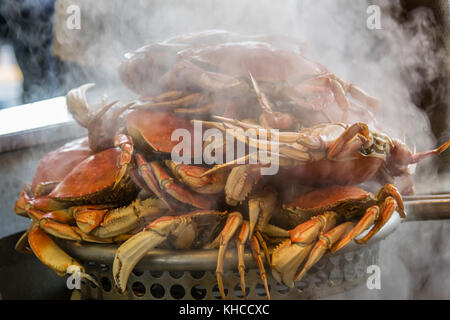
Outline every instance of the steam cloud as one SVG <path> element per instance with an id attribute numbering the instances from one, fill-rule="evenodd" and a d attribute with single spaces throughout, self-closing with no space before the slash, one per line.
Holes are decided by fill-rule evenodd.
<path id="1" fill-rule="evenodd" d="M 427 9 L 414 10 L 406 24 L 399 24 L 397 18 L 402 14 L 399 1 L 376 1 L 326 0 L 318 1 L 306 0 L 300 1 L 290 0 L 279 2 L 269 0 L 257 1 L 235 1 L 231 3 L 222 1 L 134 1 L 133 5 L 118 1 L 101 1 L 65 0 L 60 2 L 57 11 L 64 13 L 57 18 L 56 33 L 63 57 L 73 58 L 85 65 L 95 67 L 87 70 L 86 78 L 100 79 L 103 92 L 114 93 L 124 100 L 133 97 L 119 82 L 116 69 L 124 54 L 146 44 L 179 34 L 210 29 L 224 29 L 243 34 L 281 34 L 304 39 L 307 43 L 307 57 L 324 65 L 332 72 L 347 81 L 356 84 L 371 95 L 380 99 L 382 103 L 377 120 L 391 137 L 405 138 L 408 145 L 420 151 L 435 147 L 436 142 L 431 132 L 429 121 L 424 112 L 415 106 L 413 96 L 440 76 L 443 51 L 436 50 L 435 41 L 435 25 L 431 11 Z M 415 176 L 417 193 L 428 193 L 430 186 L 426 181 L 437 177 L 433 160 L 424 160 Z M 79 5 L 81 10 L 81 30 L 67 30 L 65 26 L 65 9 L 71 4 Z M 366 23 L 369 16 L 366 10 L 371 3 L 381 7 L 381 29 L 368 29 Z M 433 182 L 434 188 L 443 189 L 445 181 Z M 445 89 L 433 93 L 437 100 Z M 74 75 L 70 75 L 70 80 L 73 84 Z"/>
<path id="2" fill-rule="evenodd" d="M 174 1 L 170 0 L 136 1 L 84 0 L 62 0 L 58 2 L 55 30 L 61 57 L 86 65 L 83 71 L 69 74 L 66 80 L 70 87 L 75 87 L 86 81 L 96 81 L 100 94 L 107 93 L 114 98 L 130 99 L 134 96 L 119 82 L 116 69 L 124 54 L 153 41 L 162 40 L 174 35 L 208 29 L 224 29 L 244 34 L 283 34 L 304 39 L 308 45 L 306 54 L 309 58 L 322 64 L 340 77 L 359 86 L 382 101 L 381 109 L 377 117 L 392 137 L 402 138 L 403 133 L 409 146 L 415 145 L 419 151 L 435 147 L 435 143 L 427 117 L 414 103 L 414 95 L 440 77 L 442 71 L 441 63 L 444 52 L 436 49 L 434 20 L 431 12 L 425 9 L 415 10 L 405 24 L 400 25 L 395 18 L 401 15 L 400 2 L 386 0 L 373 2 L 346 0 L 286 0 L 282 1 L 266 0 L 205 1 L 197 0 Z M 401 282 L 420 283 L 436 274 L 443 278 L 449 274 L 442 269 L 427 267 L 432 263 L 442 264 L 448 251 L 444 243 L 427 257 L 411 259 L 411 251 L 428 252 L 432 229 L 428 223 L 413 225 L 404 225 L 381 245 L 382 258 L 387 269 L 394 270 L 392 277 L 399 282 L 386 286 L 403 296 Z M 431 159 L 419 165 L 415 178 L 417 193 L 450 190 L 449 179 L 438 179 Z M 81 7 L 81 30 L 69 30 L 65 27 L 66 9 L 71 3 Z M 370 30 L 366 27 L 367 7 L 371 4 L 378 4 L 381 8 L 381 30 Z M 448 224 L 440 227 L 436 234 L 448 234 Z M 445 88 L 440 88 L 432 94 L 438 101 Z M 420 237 L 405 239 L 412 233 L 405 230 L 409 228 Z M 410 264 L 411 260 L 420 261 L 415 267 Z M 433 239 L 443 240 L 442 236 Z"/>

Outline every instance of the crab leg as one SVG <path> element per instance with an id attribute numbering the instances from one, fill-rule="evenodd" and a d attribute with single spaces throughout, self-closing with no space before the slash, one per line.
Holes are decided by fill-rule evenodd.
<path id="1" fill-rule="evenodd" d="M 214 119 L 220 121 L 227 125 L 231 129 L 255 129 L 259 137 L 260 130 L 263 129 L 261 126 L 240 121 L 236 119 L 229 118 L 215 115 L 211 117 Z M 264 130 L 265 135 L 268 140 L 275 140 L 284 143 L 292 143 L 296 142 L 297 136 L 296 132 L 280 132 L 272 130 Z M 202 122 L 208 125 L 214 124 L 216 122 Z M 222 130 L 225 130 L 225 127 L 222 127 Z"/>
<path id="2" fill-rule="evenodd" d="M 222 299 L 226 299 L 223 284 L 223 263 L 226 251 L 230 240 L 234 235 L 239 227 L 241 226 L 243 221 L 242 216 L 239 212 L 231 212 L 228 216 L 225 226 L 217 238 L 212 242 L 213 244 L 218 243 L 219 247 L 218 258 L 216 270 L 216 275 L 219 289 Z M 205 247 L 208 248 L 209 246 Z"/>
<path id="3" fill-rule="evenodd" d="M 147 186 L 153 193 L 165 203 L 168 208 L 172 211 L 174 210 L 174 206 L 170 203 L 169 199 L 166 195 L 162 190 L 158 182 L 153 174 L 150 166 L 141 154 L 136 154 L 135 158 L 137 163 L 139 173 L 142 178 Z"/>
<path id="4" fill-rule="evenodd" d="M 168 175 L 168 174 L 158 162 L 151 162 L 150 167 L 158 182 L 161 188 L 171 196 L 182 203 L 186 203 L 200 209 L 210 209 L 212 205 L 211 200 L 206 196 L 189 190 L 176 183 L 174 179 Z"/>
<path id="5" fill-rule="evenodd" d="M 99 238 L 85 233 L 79 228 L 75 226 L 72 226 L 62 223 L 46 218 L 39 220 L 39 227 L 47 233 L 56 237 L 69 240 L 80 241 L 85 241 L 99 243 L 111 243 L 114 241 L 110 238 Z"/>
<path id="6" fill-rule="evenodd" d="M 174 87 L 185 89 L 186 83 L 190 83 L 203 91 L 232 96 L 243 96 L 248 92 L 249 88 L 246 82 L 225 74 L 205 71 L 196 65 L 186 60 L 183 60 L 175 64 L 175 66 L 161 77 L 160 82 L 162 86 Z M 189 82 L 185 80 L 189 78 Z"/>
<path id="7" fill-rule="evenodd" d="M 81 277 L 86 278 L 98 286 L 98 283 L 90 275 L 85 273 L 84 267 L 65 252 L 37 225 L 34 221 L 28 234 L 28 242 L 33 252 L 40 261 L 47 266 L 56 272 L 59 276 L 64 276 L 67 272 L 70 266 L 75 266 L 80 269 Z"/>
<path id="8" fill-rule="evenodd" d="M 170 109 L 182 107 L 188 107 L 199 103 L 205 99 L 206 95 L 199 93 L 193 93 L 180 98 L 170 101 L 164 100 L 166 101 L 157 101 L 159 102 L 151 101 L 146 103 L 140 104 L 136 104 L 132 106 L 132 109 L 152 109 L 161 108 Z"/>
<path id="9" fill-rule="evenodd" d="M 377 113 L 379 109 L 380 101 L 377 99 L 370 96 L 364 91 L 360 88 L 350 83 L 350 84 L 333 74 L 329 74 L 330 79 L 332 79 L 338 82 L 346 93 L 348 93 L 355 99 L 366 105 L 371 106 L 374 111 L 375 115 Z"/>
<path id="10" fill-rule="evenodd" d="M 392 140 L 394 147 L 393 153 L 392 155 L 398 163 L 405 165 L 414 164 L 425 158 L 426 158 L 432 155 L 438 155 L 443 152 L 450 147 L 450 140 L 449 140 L 436 149 L 425 151 L 418 153 L 414 154 L 407 148 L 405 144 L 396 139 Z"/>
<path id="11" fill-rule="evenodd" d="M 58 275 L 63 276 L 66 272 L 69 266 L 74 265 L 78 266 L 79 268 L 83 270 L 83 266 L 64 252 L 39 226 L 37 223 L 31 229 L 28 235 L 28 239 L 30 246 L 34 253 L 39 259 L 43 263 L 55 271 Z"/>
<path id="12" fill-rule="evenodd" d="M 381 215 L 374 226 L 371 229 L 366 236 L 365 236 L 361 239 L 355 240 L 359 244 L 364 244 L 372 238 L 385 224 L 391 217 L 394 212 L 398 206 L 397 207 L 397 203 L 394 198 L 390 197 L 387 197 L 384 202 L 380 207 Z"/>
<path id="13" fill-rule="evenodd" d="M 341 120 L 341 122 L 347 123 L 349 110 L 349 102 L 347 99 L 343 86 L 337 81 L 331 78 L 329 80 L 330 87 L 334 95 L 337 105 L 343 110 L 343 114 Z"/>
<path id="14" fill-rule="evenodd" d="M 267 297 L 270 301 L 270 292 L 268 288 L 267 277 L 265 270 L 264 264 L 261 257 L 261 252 L 259 244 L 257 237 L 253 235 L 250 240 L 250 245 L 252 253 L 252 255 L 256 262 L 260 273 L 260 276 L 263 281 Z"/>
<path id="15" fill-rule="evenodd" d="M 403 201 L 396 187 L 388 183 L 379 190 L 376 196 L 383 203 L 379 206 L 375 205 L 367 209 L 365 214 L 351 231 L 333 247 L 331 251 L 335 252 L 360 235 L 364 231 L 368 229 L 374 222 L 375 224 L 364 238 L 356 240 L 357 243 L 364 244 L 374 236 L 390 218 L 395 210 L 398 210 L 401 218 L 406 218 L 406 213 L 404 207 Z"/>
<path id="16" fill-rule="evenodd" d="M 173 160 L 168 160 L 164 163 L 169 167 L 176 178 L 195 191 L 200 193 L 207 194 L 215 194 L 223 191 L 225 186 L 226 176 L 223 172 L 210 174 L 211 175 L 203 175 L 208 170 L 203 167 L 199 166 L 188 165 L 174 162 Z"/>
<path id="17" fill-rule="evenodd" d="M 173 91 L 168 91 L 159 95 L 155 97 L 146 97 L 140 98 L 141 101 L 145 101 L 158 102 L 175 100 L 180 98 L 183 96 L 183 92 L 182 91 L 172 90 Z"/>
<path id="18" fill-rule="evenodd" d="M 271 106 L 269 101 L 264 93 L 260 89 L 257 83 L 249 71 L 249 75 L 260 106 L 261 106 L 262 110 L 262 114 L 261 118 L 264 126 L 269 128 L 286 129 L 290 128 L 294 124 L 295 120 L 290 114 L 283 114 L 278 112 L 274 112 Z"/>
<path id="19" fill-rule="evenodd" d="M 272 266 L 270 254 L 268 247 L 260 231 L 258 231 L 254 233 L 260 245 L 263 249 L 267 262 L 268 263 L 270 268 L 272 268 Z M 266 229 L 265 227 L 264 230 Z M 267 224 L 266 226 L 268 226 Z"/>
<path id="20" fill-rule="evenodd" d="M 272 257 L 272 274 L 276 280 L 292 288 L 294 284 L 293 280 L 299 266 L 304 260 L 314 245 L 319 233 L 326 232 L 336 224 L 336 213 L 328 211 L 313 218 L 301 224 L 289 231 L 290 238 L 278 245 L 273 252 Z"/>
<path id="21" fill-rule="evenodd" d="M 389 196 L 390 196 L 395 199 L 397 206 L 398 211 L 401 218 L 406 218 L 406 214 L 404 205 L 403 200 L 399 191 L 393 184 L 386 184 L 377 192 L 376 197 L 377 199 L 381 199 L 381 200 L 385 199 Z"/>
<path id="22" fill-rule="evenodd" d="M 196 115 L 203 114 L 209 114 L 214 110 L 215 106 L 215 104 L 213 103 L 208 103 L 199 107 L 183 108 L 178 108 L 174 109 L 174 113 L 179 114 L 188 114 L 186 115 L 193 114 L 198 114 Z"/>
<path id="23" fill-rule="evenodd" d="M 363 123 L 355 123 L 346 129 L 331 145 L 328 150 L 328 158 L 333 159 L 338 159 L 346 156 L 353 153 L 370 140 L 370 132 L 367 126 Z"/>
<path id="24" fill-rule="evenodd" d="M 240 281 L 241 287 L 243 294 L 244 298 L 246 296 L 245 277 L 245 271 L 244 254 L 245 244 L 247 241 L 249 237 L 250 230 L 248 221 L 243 221 L 242 226 L 240 230 L 236 241 L 236 245 L 238 250 L 238 269 L 240 276 Z"/>
<path id="25" fill-rule="evenodd" d="M 254 193 L 250 198 L 248 202 L 249 208 L 250 232 L 250 238 L 253 234 L 254 230 L 262 231 L 269 221 L 270 220 L 275 209 L 276 203 L 277 194 L 275 190 L 266 186 L 262 191 Z"/>
<path id="26" fill-rule="evenodd" d="M 100 238 L 115 237 L 134 230 L 139 227 L 142 223 L 148 223 L 148 221 L 158 218 L 167 213 L 168 209 L 167 207 L 161 199 L 153 198 L 150 198 L 143 200 L 138 199 L 129 206 L 108 211 L 99 225 L 94 228 L 91 232 L 92 235 Z"/>
<path id="27" fill-rule="evenodd" d="M 117 172 L 113 189 L 118 185 L 125 174 L 126 174 L 129 163 L 131 162 L 134 149 L 131 139 L 127 135 L 123 134 L 119 134 L 115 137 L 114 144 L 116 147 L 120 147 L 121 151 L 122 151 L 118 160 L 118 167 L 121 169 Z"/>
<path id="28" fill-rule="evenodd" d="M 32 194 L 31 187 L 29 184 L 25 184 L 23 189 L 22 189 L 18 198 L 14 206 L 14 212 L 18 215 L 25 217 L 28 217 L 27 209 L 26 209 L 28 202 L 29 204 L 32 200 L 30 195 Z"/>
<path id="29" fill-rule="evenodd" d="M 319 239 L 311 251 L 308 258 L 303 267 L 295 276 L 294 282 L 301 280 L 308 270 L 316 263 L 317 263 L 326 252 L 327 250 L 331 249 L 332 245 L 337 242 L 348 229 L 353 227 L 354 223 L 350 222 L 346 222 L 341 224 L 324 234 L 319 236 Z"/>
<path id="30" fill-rule="evenodd" d="M 377 205 L 370 207 L 366 210 L 364 215 L 352 229 L 336 244 L 331 248 L 331 252 L 333 253 L 339 250 L 346 245 L 351 241 L 357 237 L 371 226 L 372 226 L 375 221 L 379 218 L 380 209 Z"/>
<path id="31" fill-rule="evenodd" d="M 30 231 L 34 224 L 32 222 L 29 227 L 25 233 L 23 233 L 17 242 L 14 249 L 18 252 L 21 253 L 28 254 L 33 253 L 28 243 L 28 235 Z"/>
<path id="32" fill-rule="evenodd" d="M 77 225 L 82 232 L 102 239 L 114 237 L 134 230 L 143 223 L 153 220 L 167 213 L 167 207 L 162 200 L 155 198 L 149 198 L 144 200 L 137 199 L 127 206 L 119 208 L 110 208 L 104 209 L 91 206 L 73 207 L 69 209 L 71 211 Z"/>
<path id="33" fill-rule="evenodd" d="M 226 130 L 226 126 L 221 123 L 198 121 L 205 125 L 217 128 L 221 130 L 249 146 L 258 150 L 261 149 L 271 151 L 275 146 L 279 150 L 278 153 L 301 163 L 307 163 L 312 162 L 313 158 L 308 149 L 302 145 L 297 143 L 288 143 L 263 139 L 256 139 L 247 135 L 241 130 Z M 298 140 L 297 134 L 290 133 L 282 137 L 287 141 L 290 141 L 294 139 Z M 260 128 L 254 131 L 256 138 L 260 133 L 258 130 L 264 129 Z"/>

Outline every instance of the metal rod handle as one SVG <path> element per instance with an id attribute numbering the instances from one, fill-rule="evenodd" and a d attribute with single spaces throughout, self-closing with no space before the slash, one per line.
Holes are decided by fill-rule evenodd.
<path id="1" fill-rule="evenodd" d="M 442 197 L 434 196 L 430 196 L 426 198 L 422 196 L 418 197 L 414 200 L 409 200 L 405 201 L 405 207 L 407 214 L 407 218 L 403 221 L 416 221 L 437 220 L 441 220 L 450 219 L 450 195 L 442 195 Z"/>

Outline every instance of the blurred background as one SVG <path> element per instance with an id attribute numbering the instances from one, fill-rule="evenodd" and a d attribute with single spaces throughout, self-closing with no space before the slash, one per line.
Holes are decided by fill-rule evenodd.
<path id="1" fill-rule="evenodd" d="M 26 229 L 28 221 L 13 214 L 14 202 L 24 183 L 30 181 L 40 158 L 66 141 L 86 133 L 68 126 L 56 127 L 53 123 L 41 132 L 37 129 L 1 132 L 6 123 L 23 123 L 33 118 L 31 109 L 50 104 L 46 99 L 64 96 L 71 89 L 87 82 L 95 82 L 98 96 L 106 92 L 125 99 L 133 96 L 119 81 L 116 69 L 124 54 L 149 43 L 179 34 L 207 29 L 224 29 L 245 34 L 283 34 L 303 38 L 308 44 L 308 56 L 326 66 L 340 77 L 356 84 L 383 101 L 383 107 L 378 115 L 392 130 L 392 136 L 406 136 L 408 144 L 417 146 L 419 151 L 441 144 L 450 138 L 450 72 L 450 25 L 449 0 L 388 0 L 276 1 L 233 1 L 231 5 L 225 1 L 174 0 L 1 0 L 0 5 L 0 110 L 0 175 L 3 181 L 0 187 L 0 239 Z M 368 295 L 352 292 L 338 298 L 450 298 L 450 286 L 448 274 L 450 267 L 450 224 L 446 221 L 402 224 L 398 231 L 381 244 L 380 252 L 386 281 L 382 291 Z M 417 167 L 416 188 L 418 193 L 450 192 L 450 151 L 440 157 L 425 161 Z M 381 10 L 381 29 L 371 29 L 366 26 L 368 16 L 367 7 L 376 4 Z M 6 276 L 20 264 L 18 259 L 16 265 L 0 265 L 0 275 Z M 18 286 L 13 294 L 35 297 L 43 292 L 20 291 Z M 13 255 L 9 244 L 0 245 L 0 253 Z M 37 111 L 36 117 L 51 118 L 53 111 Z M 12 112 L 15 106 L 30 103 L 21 114 Z M 55 293 L 52 297 L 64 297 Z"/>

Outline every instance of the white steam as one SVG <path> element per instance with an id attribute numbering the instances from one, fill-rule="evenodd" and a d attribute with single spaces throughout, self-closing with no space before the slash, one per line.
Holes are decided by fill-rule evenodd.
<path id="1" fill-rule="evenodd" d="M 309 0 L 297 1 L 293 0 L 277 1 L 270 0 L 202 1 L 198 0 L 176 1 L 159 0 L 153 1 L 105 1 L 65 0 L 59 2 L 56 30 L 61 56 L 80 62 L 90 67 L 88 76 L 102 80 L 99 85 L 115 86 L 104 90 L 110 94 L 119 95 L 125 99 L 132 95 L 119 82 L 116 69 L 124 54 L 146 44 L 180 34 L 208 29 L 224 29 L 244 34 L 281 34 L 304 39 L 307 43 L 307 57 L 324 65 L 332 72 L 347 81 L 357 85 L 373 96 L 381 99 L 381 109 L 376 117 L 391 137 L 404 138 L 411 148 L 415 145 L 418 151 L 434 148 L 436 143 L 431 132 L 428 116 L 413 103 L 413 96 L 441 76 L 443 51 L 436 49 L 434 17 L 429 9 L 415 10 L 402 25 L 397 21 L 402 12 L 399 1 Z M 432 160 L 427 160 L 418 167 L 416 180 L 422 182 L 415 187 L 418 192 L 429 192 L 429 184 L 424 184 L 435 171 Z M 81 30 L 65 30 L 66 7 L 72 4 L 79 5 L 81 10 Z M 369 16 L 367 9 L 372 3 L 381 7 L 381 29 L 370 30 L 366 24 Z M 444 90 L 439 90 L 432 93 L 436 101 L 442 99 L 441 95 Z"/>

